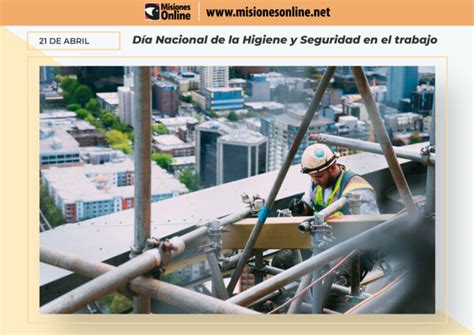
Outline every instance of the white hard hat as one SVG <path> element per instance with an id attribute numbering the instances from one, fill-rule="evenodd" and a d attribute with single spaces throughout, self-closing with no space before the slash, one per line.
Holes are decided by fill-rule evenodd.
<path id="1" fill-rule="evenodd" d="M 335 163 L 339 155 L 335 153 L 327 146 L 323 144 L 317 143 L 306 148 L 302 156 L 302 162 L 301 164 L 303 173 L 308 173 L 308 174 L 321 172 L 329 167 L 334 163 Z"/>

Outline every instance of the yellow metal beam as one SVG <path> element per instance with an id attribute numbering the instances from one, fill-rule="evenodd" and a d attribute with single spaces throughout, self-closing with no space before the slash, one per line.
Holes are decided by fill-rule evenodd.
<path id="1" fill-rule="evenodd" d="M 310 217 L 271 217 L 266 220 L 255 246 L 256 249 L 311 249 L 311 237 L 309 233 L 301 234 L 298 229 L 298 225 L 303 221 Z M 383 215 L 354 215 L 342 216 L 331 218 L 327 221 L 333 228 L 334 235 L 339 242 L 358 234 L 383 222 L 393 217 L 392 213 Z M 223 248 L 230 249 L 243 249 L 253 228 L 257 221 L 257 218 L 250 218 L 239 221 L 234 224 L 227 227 L 228 231 L 222 234 Z"/>

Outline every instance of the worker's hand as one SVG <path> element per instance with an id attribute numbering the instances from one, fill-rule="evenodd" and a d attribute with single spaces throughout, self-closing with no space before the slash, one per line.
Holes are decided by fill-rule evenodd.
<path id="1" fill-rule="evenodd" d="M 293 216 L 295 216 L 303 214 L 305 209 L 304 202 L 300 199 L 296 199 L 296 198 L 291 200 L 289 205 L 289 209 L 292 213 Z"/>

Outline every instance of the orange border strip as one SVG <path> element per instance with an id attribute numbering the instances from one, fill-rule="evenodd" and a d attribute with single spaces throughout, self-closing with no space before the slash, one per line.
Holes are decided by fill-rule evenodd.
<path id="1" fill-rule="evenodd" d="M 1 25 L 10 26 L 28 25 L 41 26 L 49 25 L 60 26 L 105 26 L 116 25 L 139 26 L 219 26 L 224 25 L 231 26 L 240 25 L 261 26 L 276 25 L 299 26 L 423 26 L 431 25 L 440 26 L 473 26 L 473 2 L 469 0 L 347 0 L 295 0 L 291 2 L 277 0 L 271 4 L 266 0 L 239 1 L 195 0 L 155 1 L 161 4 L 189 5 L 190 20 L 145 20 L 144 4 L 153 0 L 130 0 L 126 1 L 108 0 L 72 0 L 68 1 L 52 0 L 1 0 Z M 296 6 L 300 9 L 330 9 L 330 17 L 207 17 L 207 9 L 253 9 L 254 5 L 258 9 L 281 9 Z"/>

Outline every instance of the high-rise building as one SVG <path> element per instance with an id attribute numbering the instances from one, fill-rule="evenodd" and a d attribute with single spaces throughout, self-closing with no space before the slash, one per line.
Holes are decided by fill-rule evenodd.
<path id="1" fill-rule="evenodd" d="M 267 171 L 268 162 L 267 145 L 267 139 L 259 133 L 250 130 L 237 124 L 223 121 L 207 121 L 196 126 L 196 172 L 200 177 L 202 187 L 209 187 L 228 182 L 256 175 Z"/>
<path id="2" fill-rule="evenodd" d="M 229 66 L 202 66 L 199 68 L 200 80 L 200 89 L 204 92 L 207 88 L 211 88 L 228 87 L 229 85 Z"/>
<path id="3" fill-rule="evenodd" d="M 123 87 L 118 87 L 117 91 L 118 97 L 118 115 L 122 123 L 133 126 L 134 120 L 134 95 L 133 86 L 121 86 Z"/>
<path id="4" fill-rule="evenodd" d="M 217 141 L 220 136 L 230 133 L 232 129 L 230 125 L 226 123 L 217 121 L 207 121 L 196 126 L 195 134 L 196 144 L 196 173 L 199 174 L 201 186 L 205 187 L 209 187 L 217 185 Z"/>
<path id="5" fill-rule="evenodd" d="M 248 82 L 248 86 L 246 102 L 265 102 L 270 101 L 270 83 L 267 79 L 266 76 L 262 75 L 255 74 L 251 76 Z"/>
<path id="6" fill-rule="evenodd" d="M 220 111 L 242 109 L 244 100 L 243 97 L 243 92 L 241 88 L 221 87 L 223 88 L 209 88 L 205 90 L 206 105 L 206 109 L 213 111 Z"/>
<path id="7" fill-rule="evenodd" d="M 153 107 L 159 111 L 161 115 L 165 116 L 175 117 L 178 113 L 178 103 L 179 93 L 178 86 L 167 82 L 159 81 L 153 83 L 152 88 L 152 97 Z"/>
<path id="8" fill-rule="evenodd" d="M 401 99 L 407 98 L 411 98 L 411 92 L 417 88 L 418 82 L 418 67 L 414 66 L 406 66 L 404 67 L 396 66 L 394 67 L 389 67 L 387 75 L 387 86 L 386 103 L 391 106 L 398 107 Z"/>
<path id="9" fill-rule="evenodd" d="M 429 114 L 433 108 L 434 97 L 435 87 L 428 85 L 422 85 L 417 87 L 413 92 L 412 90 L 411 99 L 411 105 L 413 110 L 421 113 L 425 115 Z"/>
<path id="10" fill-rule="evenodd" d="M 217 140 L 217 184 L 225 183 L 257 175 L 266 172 L 267 168 L 267 139 L 261 134 L 244 128 L 235 130 L 229 134 L 221 136 Z"/>
<path id="11" fill-rule="evenodd" d="M 298 131 L 305 113 L 303 108 L 298 110 L 291 110 L 287 113 L 271 117 L 266 117 L 261 119 L 261 133 L 268 138 L 269 148 L 268 152 L 269 157 L 268 164 L 270 171 L 280 168 L 282 165 L 293 142 Z M 293 164 L 300 163 L 302 154 L 305 148 L 315 142 L 308 138 L 308 134 L 312 133 L 327 132 L 335 132 L 329 126 L 335 123 L 327 118 L 320 118 L 316 114 L 311 122 L 307 132 L 300 145 L 293 161 Z"/>

